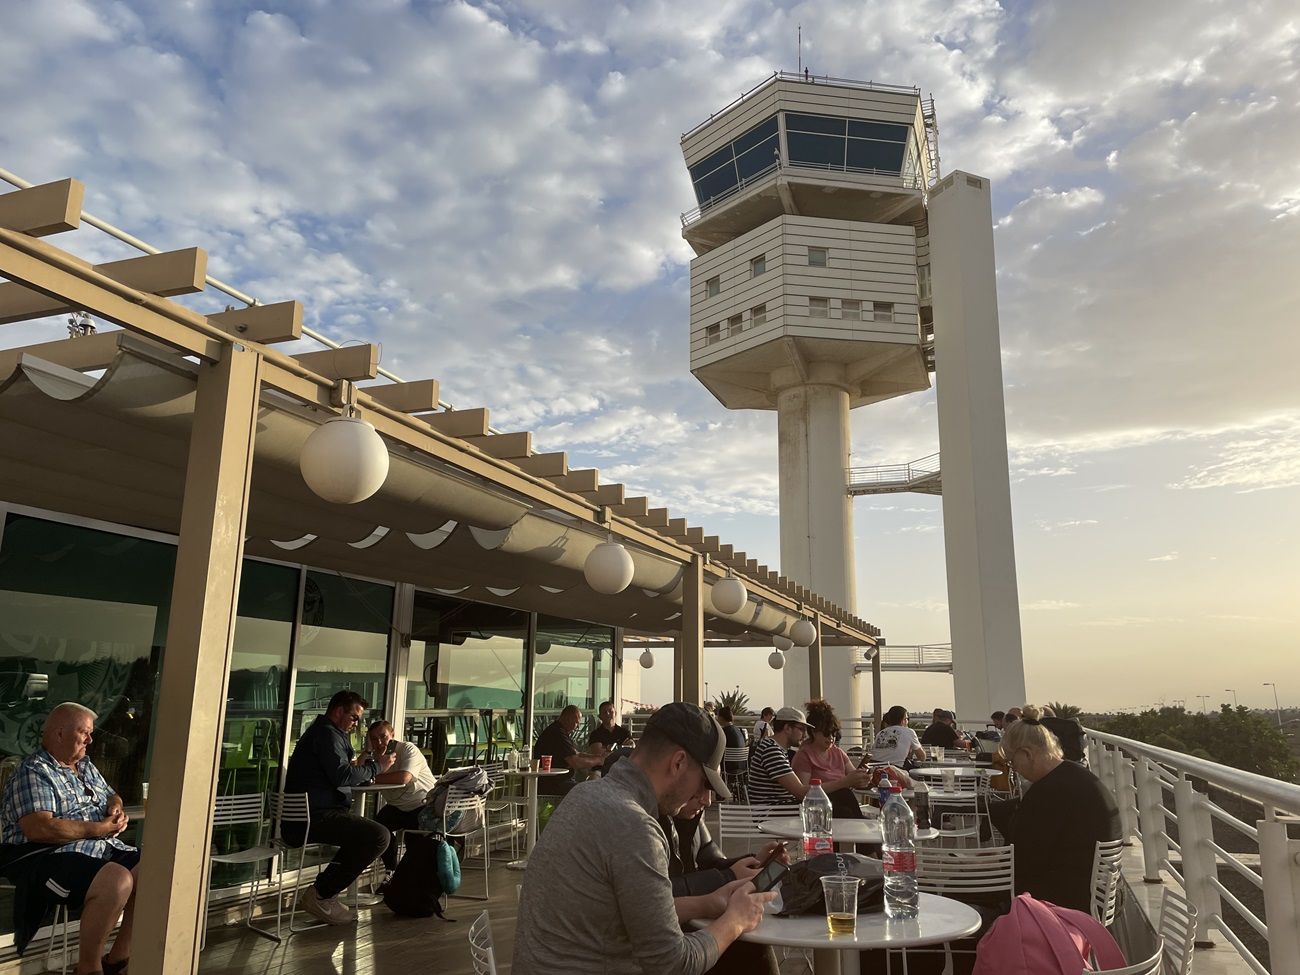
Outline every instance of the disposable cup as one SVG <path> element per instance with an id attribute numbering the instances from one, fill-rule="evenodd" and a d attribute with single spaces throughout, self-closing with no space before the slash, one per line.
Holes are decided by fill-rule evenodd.
<path id="1" fill-rule="evenodd" d="M 539 771 L 540 765 L 540 759 L 532 759 L 530 763 L 530 769 L 535 772 Z"/>
<path id="2" fill-rule="evenodd" d="M 856 935 L 857 899 L 858 888 L 861 882 L 858 877 L 842 875 L 830 875 L 821 878 L 826 910 L 828 931 L 831 937 Z"/>
<path id="3" fill-rule="evenodd" d="M 552 768 L 552 756 L 548 755 L 544 755 L 539 758 L 540 763 L 539 770 L 543 772 L 549 772 Z"/>

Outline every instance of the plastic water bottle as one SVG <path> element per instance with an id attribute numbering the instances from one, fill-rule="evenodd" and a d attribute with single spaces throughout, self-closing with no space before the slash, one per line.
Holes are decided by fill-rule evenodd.
<path id="1" fill-rule="evenodd" d="M 820 854 L 833 852 L 832 825 L 833 810 L 831 802 L 821 786 L 821 780 L 813 778 L 810 782 L 810 788 L 802 802 L 801 811 L 803 838 L 803 854 L 806 859 Z"/>
<path id="2" fill-rule="evenodd" d="M 882 805 L 883 859 L 885 912 L 889 918 L 908 919 L 918 917 L 918 890 L 916 878 L 915 823 L 913 813 L 902 797 L 902 788 L 895 786 L 888 789 L 888 798 Z M 882 799 L 885 792 L 882 788 Z"/>

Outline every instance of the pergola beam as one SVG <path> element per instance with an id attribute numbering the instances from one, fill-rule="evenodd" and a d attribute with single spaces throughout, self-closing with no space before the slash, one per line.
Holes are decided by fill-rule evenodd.
<path id="1" fill-rule="evenodd" d="M 463 438 L 465 442 L 494 457 L 509 460 L 528 457 L 531 453 L 531 433 L 524 431 Z"/>
<path id="2" fill-rule="evenodd" d="M 361 344 L 291 356 L 300 366 L 331 381 L 355 381 L 374 378 L 378 375 L 379 347 L 374 344 Z"/>
<path id="3" fill-rule="evenodd" d="M 209 322 L 241 340 L 267 344 L 292 341 L 300 338 L 303 324 L 303 304 L 298 301 L 287 301 L 264 305 L 256 305 L 233 309 L 207 316 Z"/>
<path id="4" fill-rule="evenodd" d="M 421 417 L 422 420 L 435 430 L 450 436 L 463 438 L 487 436 L 489 425 L 489 410 L 485 408 L 475 408 L 473 409 L 451 410 Z"/>
<path id="5" fill-rule="evenodd" d="M 201 292 L 205 283 L 207 258 L 206 252 L 197 247 L 92 266 L 93 271 L 138 291 L 159 296 L 171 296 Z M 0 283 L 0 325 L 65 313 L 79 308 L 75 303 L 53 297 L 20 283 Z"/>
<path id="6" fill-rule="evenodd" d="M 85 188 L 83 183 L 73 178 L 35 186 L 0 195 L 0 227 L 35 237 L 46 236 L 76 229 L 80 224 Z"/>
<path id="7" fill-rule="evenodd" d="M 440 387 L 438 380 L 429 379 L 409 382 L 385 384 L 364 387 L 364 391 L 374 399 L 389 408 L 403 413 L 412 414 L 431 412 L 438 408 Z"/>
<path id="8" fill-rule="evenodd" d="M 514 458 L 510 461 L 521 469 L 533 475 L 549 479 L 567 474 L 567 454 L 562 451 L 552 453 L 535 454 L 525 457 Z"/>

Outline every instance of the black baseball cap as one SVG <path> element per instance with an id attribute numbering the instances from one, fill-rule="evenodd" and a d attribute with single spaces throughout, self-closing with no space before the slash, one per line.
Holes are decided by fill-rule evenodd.
<path id="1" fill-rule="evenodd" d="M 726 744 L 726 736 L 718 721 L 698 706 L 685 702 L 671 702 L 653 713 L 646 724 L 646 731 L 653 730 L 663 735 L 682 748 L 701 765 L 711 788 L 720 799 L 729 800 L 731 795 L 720 770 Z"/>

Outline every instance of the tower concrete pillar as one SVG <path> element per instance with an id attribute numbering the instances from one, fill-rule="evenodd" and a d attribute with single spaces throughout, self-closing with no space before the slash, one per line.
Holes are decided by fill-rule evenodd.
<path id="1" fill-rule="evenodd" d="M 1012 527 L 994 257 L 990 181 L 956 170 L 932 189 L 929 204 L 929 240 L 932 268 L 938 415 L 942 462 L 944 528 L 949 609 L 957 714 L 965 720 L 981 719 L 994 709 L 1024 702 L 1025 694 L 1017 582 Z"/>

